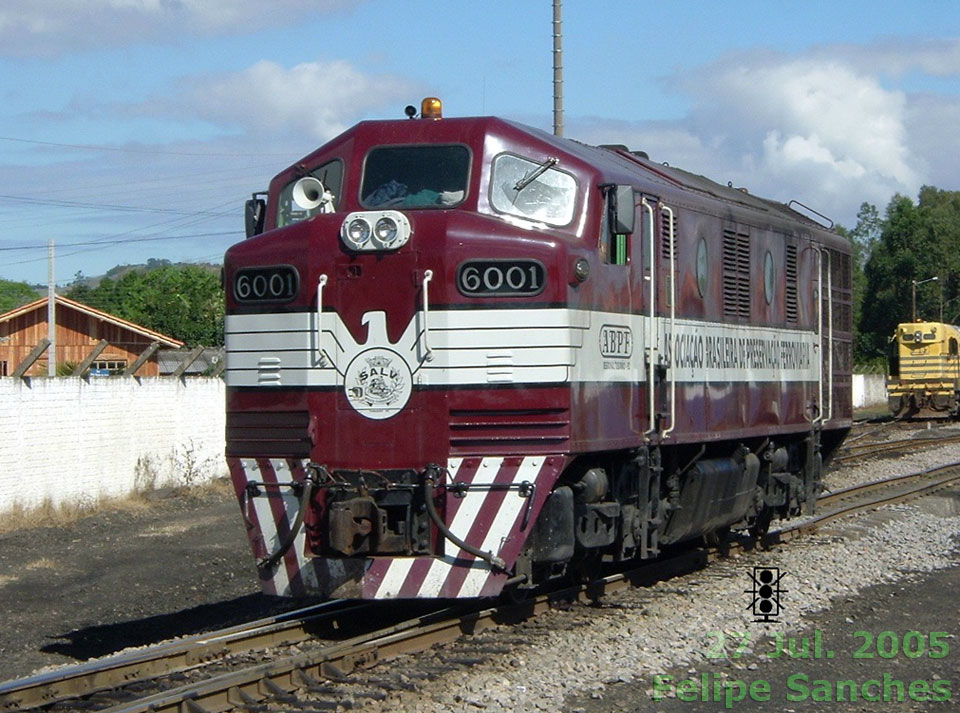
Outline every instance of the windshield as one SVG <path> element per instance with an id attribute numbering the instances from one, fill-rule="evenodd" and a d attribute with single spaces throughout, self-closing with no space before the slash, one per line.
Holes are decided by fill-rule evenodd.
<path id="1" fill-rule="evenodd" d="M 450 207 L 458 204 L 465 199 L 469 176 L 470 153 L 466 147 L 461 145 L 409 145 L 373 148 L 367 155 L 361 192 L 361 202 L 367 208 L 399 207 L 420 208 L 427 207 Z"/>
<path id="2" fill-rule="evenodd" d="M 493 165 L 492 186 L 492 205 L 496 211 L 558 226 L 567 225 L 572 220 L 576 197 L 576 181 L 571 175 L 551 167 L 557 163 L 556 159 L 551 158 L 539 163 L 505 153 L 496 158 Z"/>

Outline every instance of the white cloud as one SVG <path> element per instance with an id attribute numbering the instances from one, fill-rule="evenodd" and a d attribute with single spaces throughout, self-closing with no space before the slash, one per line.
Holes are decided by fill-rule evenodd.
<path id="1" fill-rule="evenodd" d="M 839 58 L 862 71 L 869 73 L 881 73 L 896 77 L 900 77 L 910 72 L 916 72 L 935 77 L 960 76 L 960 38 L 894 38 L 868 45 L 850 45 L 828 46 L 814 50 L 812 56 L 832 58 Z"/>
<path id="2" fill-rule="evenodd" d="M 123 111 L 141 116 L 161 116 L 204 121 L 222 128 L 239 129 L 254 137 L 287 137 L 319 143 L 329 139 L 368 114 L 379 112 L 397 118 L 403 118 L 402 110 L 412 97 L 419 96 L 423 91 L 410 82 L 394 76 L 366 74 L 345 60 L 302 63 L 289 68 L 271 61 L 263 60 L 239 72 L 187 78 L 179 82 L 178 89 Z"/>
<path id="3" fill-rule="evenodd" d="M 254 0 L 5 0 L 0 7 L 0 56 L 55 56 L 71 51 L 108 46 L 124 46 L 147 41 L 169 43 L 184 35 L 245 33 L 318 14 L 354 6 L 365 0 L 271 0 L 267 3 Z"/>
<path id="4" fill-rule="evenodd" d="M 682 120 L 608 125 L 605 130 L 595 121 L 583 126 L 580 138 L 590 141 L 622 142 L 618 129 L 634 147 L 646 150 L 654 160 L 666 161 L 723 182 L 731 181 L 761 195 L 784 201 L 798 199 L 846 224 L 852 224 L 861 201 L 870 201 L 884 207 L 894 193 L 915 195 L 924 182 L 956 190 L 960 181 L 954 158 L 960 146 L 955 128 L 960 117 L 960 101 L 954 95 L 911 94 L 890 78 L 896 73 L 960 74 L 960 41 L 925 42 L 919 46 L 891 42 L 852 50 L 849 46 L 818 47 L 800 56 L 764 51 L 742 52 L 672 79 L 672 84 L 691 97 L 692 107 Z"/>
<path id="5" fill-rule="evenodd" d="M 714 67 L 696 81 L 698 106 L 693 113 L 700 128 L 710 126 L 727 133 L 743 152 L 749 154 L 775 175 L 788 175 L 793 169 L 813 165 L 828 174 L 851 180 L 873 175 L 903 190 L 911 191 L 919 187 L 917 167 L 913 165 L 906 143 L 905 113 L 906 97 L 903 92 L 884 88 L 876 78 L 855 70 L 837 60 L 781 58 L 767 56 L 752 64 L 741 61 Z"/>

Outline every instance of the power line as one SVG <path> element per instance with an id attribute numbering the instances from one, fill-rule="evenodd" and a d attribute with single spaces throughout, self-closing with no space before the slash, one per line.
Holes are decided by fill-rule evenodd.
<path id="1" fill-rule="evenodd" d="M 170 236 L 141 237 L 115 241 L 111 243 L 99 242 L 64 244 L 65 247 L 77 247 L 81 248 L 70 252 L 60 253 L 59 258 L 70 257 L 81 253 L 110 247 L 117 244 L 135 243 L 210 237 L 219 237 L 231 235 L 240 236 L 241 230 L 188 235 Z M 45 255 L 37 258 L 30 258 L 22 260 L 5 262 L 5 266 L 23 265 L 42 261 L 47 259 Z M 44 246 L 34 246 L 29 248 L 19 248 L 25 250 L 48 249 Z M 4 248 L 8 250 L 17 248 Z"/>
<path id="2" fill-rule="evenodd" d="M 138 236 L 120 239 L 104 239 L 66 243 L 57 243 L 58 248 L 65 248 L 85 246 L 108 246 L 128 243 L 197 238 L 239 234 L 239 230 L 222 231 L 184 235 L 148 236 Z M 0 247 L 0 251 L 16 251 L 47 250 L 47 246 L 38 245 L 30 246 Z"/>
<path id="3" fill-rule="evenodd" d="M 0 136 L 0 140 L 28 144 L 85 150 L 130 153 L 158 155 L 209 157 L 277 156 L 290 155 L 287 153 L 254 153 L 246 151 L 242 152 L 194 152 L 141 149 L 80 144 L 63 143 L 25 139 L 21 138 Z"/>
<path id="4" fill-rule="evenodd" d="M 78 201 L 42 199 L 5 194 L 0 194 L 0 199 L 10 200 L 34 204 L 64 207 L 132 212 L 162 213 L 167 214 L 191 216 L 208 213 L 205 211 L 187 212 L 169 208 L 127 206 L 112 204 L 100 204 Z"/>
<path id="5" fill-rule="evenodd" d="M 154 237 L 161 239 L 176 237 L 159 231 L 180 229 L 216 218 L 220 218 L 233 215 L 233 211 L 225 212 L 218 209 L 233 205 L 232 199 L 211 206 L 207 211 L 174 217 L 148 225 L 137 227 L 90 241 L 75 241 L 71 243 L 60 243 L 68 247 L 89 245 L 104 246 L 132 242 L 143 241 Z M 31 250 L 36 248 L 32 246 L 18 247 L 0 247 L 1 251 Z M 212 233 L 208 235 L 239 233 L 236 231 L 224 231 L 220 233 Z M 140 231 L 156 229 L 153 233 L 144 233 Z M 125 236 L 131 236 L 125 240 L 120 240 Z M 182 237 L 200 237 L 187 235 Z M 77 251 L 72 254 L 83 251 Z"/>

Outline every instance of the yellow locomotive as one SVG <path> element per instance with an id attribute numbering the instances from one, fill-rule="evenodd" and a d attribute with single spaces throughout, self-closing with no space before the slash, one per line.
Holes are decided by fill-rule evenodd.
<path id="1" fill-rule="evenodd" d="M 919 321 L 899 323 L 892 338 L 887 385 L 888 405 L 896 418 L 921 418 L 955 416 L 960 412 L 960 333 L 960 327 L 940 322 Z"/>

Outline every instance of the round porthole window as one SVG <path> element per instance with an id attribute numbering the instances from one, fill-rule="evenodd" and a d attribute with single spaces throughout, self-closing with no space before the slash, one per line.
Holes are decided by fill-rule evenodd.
<path id="1" fill-rule="evenodd" d="M 696 264 L 697 282 L 698 290 L 701 297 L 705 297 L 707 290 L 708 262 L 707 245 L 705 239 L 701 238 L 698 243 Z"/>
<path id="2" fill-rule="evenodd" d="M 774 295 L 774 278 L 774 265 L 771 253 L 767 251 L 764 258 L 764 279 L 765 297 L 768 304 L 772 303 Z"/>

